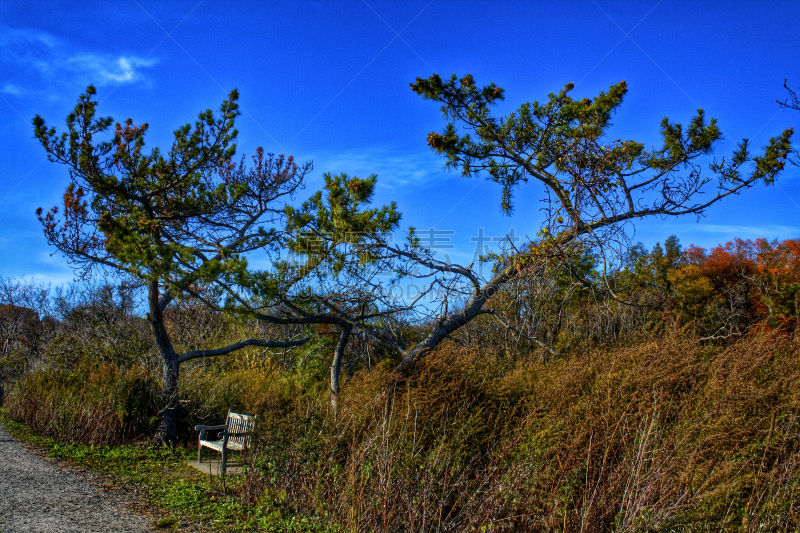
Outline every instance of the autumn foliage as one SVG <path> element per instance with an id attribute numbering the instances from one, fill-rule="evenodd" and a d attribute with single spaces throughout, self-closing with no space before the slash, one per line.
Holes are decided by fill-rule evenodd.
<path id="1" fill-rule="evenodd" d="M 683 252 L 681 263 L 669 274 L 673 287 L 674 306 L 688 317 L 701 316 L 709 306 L 716 304 L 740 305 L 740 312 L 747 314 L 749 325 L 770 328 L 779 326 L 794 327 L 797 323 L 800 301 L 800 240 L 769 241 L 765 239 L 747 240 L 737 239 L 707 251 L 693 245 Z"/>

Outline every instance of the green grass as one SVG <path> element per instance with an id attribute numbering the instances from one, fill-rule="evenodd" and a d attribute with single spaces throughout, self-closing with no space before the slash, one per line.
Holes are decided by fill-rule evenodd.
<path id="1" fill-rule="evenodd" d="M 113 446 L 92 446 L 61 442 L 49 437 L 37 436 L 27 425 L 11 420 L 0 408 L 0 421 L 16 438 L 46 450 L 48 457 L 69 461 L 102 475 L 113 485 L 124 488 L 134 484 L 140 488 L 140 494 L 162 517 L 154 522 L 155 527 L 168 531 L 180 531 L 181 524 L 191 523 L 208 531 L 242 532 L 247 531 L 303 532 L 310 531 L 331 531 L 320 526 L 318 521 L 312 517 L 288 516 L 275 512 L 267 512 L 260 506 L 246 507 L 236 500 L 229 489 L 238 482 L 236 476 L 221 478 L 204 475 L 186 464 L 196 456 L 196 448 L 180 446 L 173 450 L 142 442 Z"/>

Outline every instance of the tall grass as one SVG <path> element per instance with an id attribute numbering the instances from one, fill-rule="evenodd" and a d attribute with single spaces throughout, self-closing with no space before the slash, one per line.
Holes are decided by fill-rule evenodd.
<path id="1" fill-rule="evenodd" d="M 776 333 L 751 337 L 725 349 L 706 346 L 691 337 L 676 334 L 647 339 L 627 347 L 595 350 L 544 366 L 535 355 L 517 360 L 502 359 L 470 348 L 444 347 L 425 360 L 405 383 L 394 383 L 389 372 L 359 372 L 345 387 L 338 412 L 329 411 L 323 397 L 300 399 L 276 396 L 271 401 L 282 409 L 262 412 L 260 447 L 250 456 L 253 468 L 239 490 L 243 502 L 273 515 L 312 514 L 354 531 L 788 531 L 800 525 L 799 445 L 800 369 L 796 337 Z M 263 396 L 275 396 L 275 387 L 267 387 Z"/>
<path id="2" fill-rule="evenodd" d="M 152 430 L 156 421 L 157 380 L 142 369 L 134 368 L 124 370 L 111 362 L 93 367 L 80 367 L 70 370 L 36 370 L 20 379 L 12 390 L 5 405 L 11 418 L 27 423 L 36 433 L 68 442 L 79 442 L 91 445 L 118 444 Z"/>
<path id="3" fill-rule="evenodd" d="M 287 375 L 269 367 L 223 371 L 199 364 L 182 369 L 181 392 L 185 438 L 194 437 L 189 426 L 199 422 L 218 422 L 228 408 L 259 415 L 257 444 L 245 458 L 252 468 L 232 486 L 240 503 L 256 515 L 266 529 L 297 515 L 310 517 L 322 529 L 357 531 L 533 531 L 538 532 L 797 531 L 800 518 L 800 337 L 780 332 L 757 333 L 724 347 L 703 343 L 689 331 L 654 332 L 623 345 L 586 349 L 554 362 L 534 352 L 517 358 L 476 347 L 443 346 L 423 360 L 406 380 L 397 381 L 389 365 L 357 372 L 342 388 L 337 412 L 329 408 L 326 388 L 298 374 Z M 110 444 L 149 434 L 155 421 L 158 376 L 109 364 L 66 372 L 36 371 L 17 383 L 8 400 L 9 415 L 32 425 L 38 433 L 94 444 Z"/>

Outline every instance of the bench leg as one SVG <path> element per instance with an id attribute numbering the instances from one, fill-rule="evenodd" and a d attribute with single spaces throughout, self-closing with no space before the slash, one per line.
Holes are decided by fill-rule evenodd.
<path id="1" fill-rule="evenodd" d="M 227 447 L 223 447 L 222 451 L 221 466 L 221 471 L 224 475 L 226 473 L 227 453 Z"/>
<path id="2" fill-rule="evenodd" d="M 202 450 L 203 446 L 201 445 L 199 445 L 198 454 L 198 463 L 202 463 Z"/>

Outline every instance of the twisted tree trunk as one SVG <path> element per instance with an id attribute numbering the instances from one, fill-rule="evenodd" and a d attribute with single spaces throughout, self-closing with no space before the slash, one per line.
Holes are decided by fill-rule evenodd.
<path id="1" fill-rule="evenodd" d="M 503 285 L 517 275 L 517 270 L 508 266 L 496 274 L 482 286 L 476 286 L 474 293 L 461 311 L 443 317 L 427 336 L 403 354 L 403 358 L 396 369 L 399 375 L 406 376 L 415 363 L 461 327 L 467 324 L 477 317 L 488 312 L 484 307 L 491 297 L 500 290 Z"/>
<path id="2" fill-rule="evenodd" d="M 159 295 L 159 282 L 155 280 L 149 283 L 148 301 L 150 310 L 147 317 L 153 336 L 156 348 L 162 360 L 163 375 L 161 397 L 160 395 L 161 406 L 159 427 L 157 436 L 165 446 L 174 445 L 177 435 L 177 422 L 176 415 L 179 369 L 179 359 L 170 340 L 164 323 L 163 312 L 164 302 L 160 302 Z"/>

